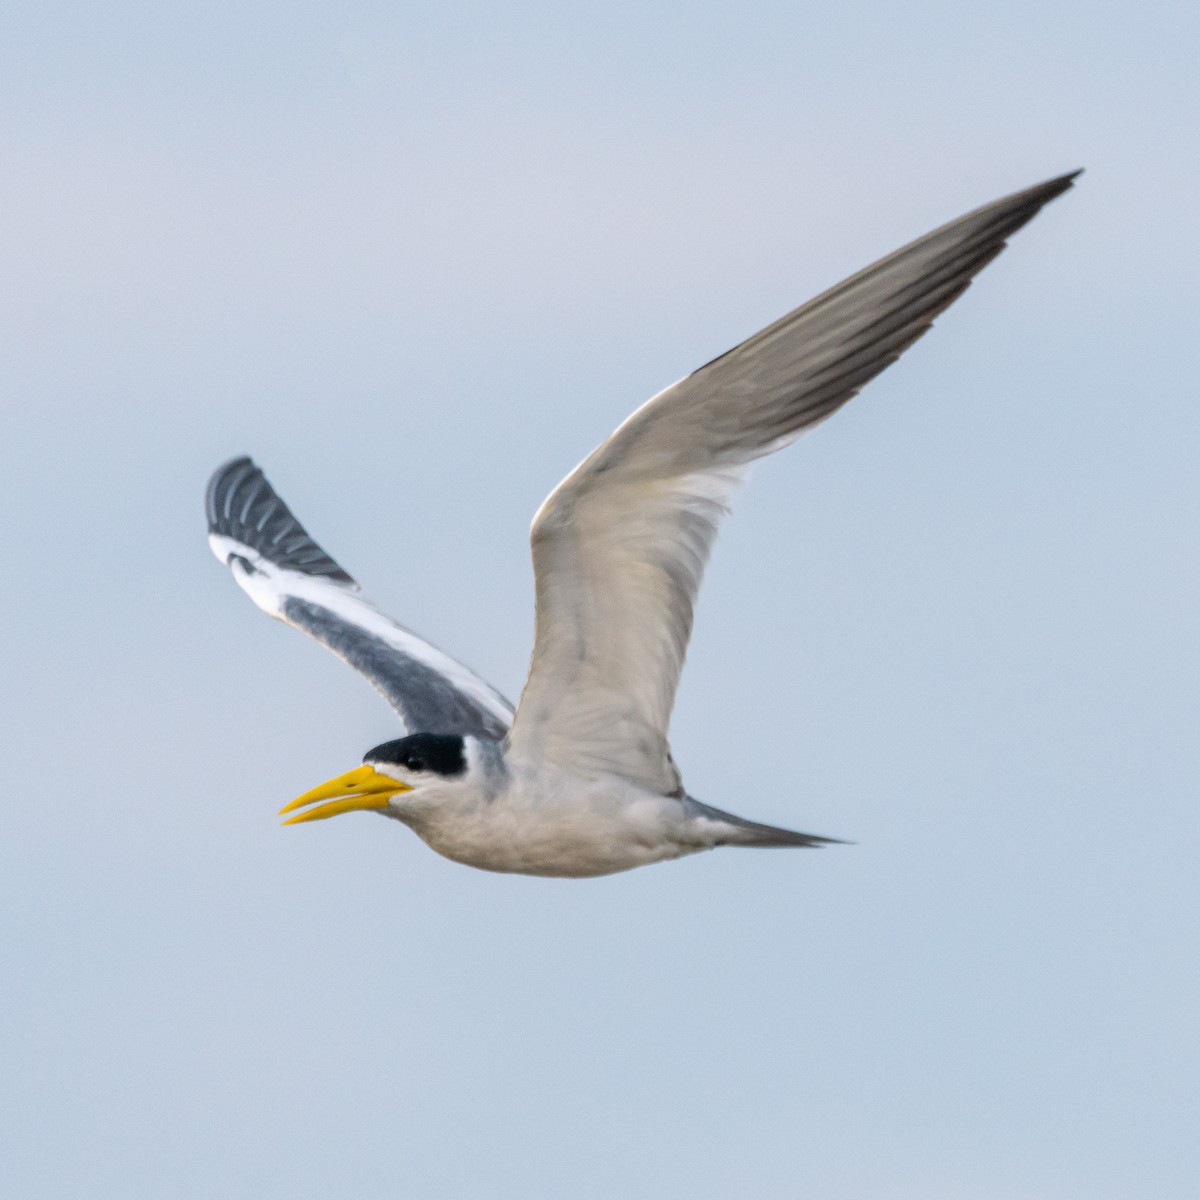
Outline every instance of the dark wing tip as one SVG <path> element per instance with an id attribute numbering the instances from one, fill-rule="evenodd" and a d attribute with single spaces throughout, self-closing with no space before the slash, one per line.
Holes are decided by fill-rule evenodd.
<path id="1" fill-rule="evenodd" d="M 1045 205 L 1073 188 L 1074 182 L 1083 172 L 1081 168 L 1014 193 L 988 204 L 945 226 L 910 247 L 915 248 L 955 229 L 962 229 L 981 243 L 988 241 L 999 248 L 1003 247 L 1009 237 L 1035 217 Z"/>
<path id="2" fill-rule="evenodd" d="M 353 578 L 314 541 L 267 481 L 261 469 L 247 456 L 240 456 L 229 461 L 216 470 L 209 481 L 206 492 L 206 512 L 209 532 L 231 538 L 253 549 L 274 565 L 345 584 L 355 584 Z"/>
<path id="3" fill-rule="evenodd" d="M 240 456 L 226 462 L 213 473 L 208 482 L 206 489 L 206 516 L 210 533 L 226 533 L 220 513 L 221 498 L 227 493 L 236 474 L 243 468 L 254 469 L 254 464 L 248 456 Z"/>
<path id="4" fill-rule="evenodd" d="M 1084 173 L 1085 168 L 1078 168 L 1026 189 L 1030 192 L 1047 192 L 1047 198 L 1052 198 L 1071 188 L 1075 180 Z"/>
<path id="5" fill-rule="evenodd" d="M 933 319 L 961 295 L 976 274 L 1004 249 L 1010 236 L 1034 218 L 1045 205 L 1072 188 L 1084 169 L 1080 168 L 990 202 L 940 227 L 863 269 L 691 373 L 696 377 L 823 311 L 828 313 L 865 285 L 890 282 L 892 305 L 876 303 L 874 318 L 843 311 L 842 318 L 852 326 L 860 322 L 864 334 L 874 328 L 879 355 L 872 359 L 856 339 L 847 347 L 857 355 L 856 366 L 859 376 L 852 386 L 830 388 L 831 395 L 803 414 L 798 428 L 829 415 L 931 328 Z M 914 278 L 911 266 L 918 263 L 924 272 Z M 831 362 L 820 372 L 828 376 L 837 363 Z M 787 432 L 786 422 L 777 432 L 782 435 Z"/>
<path id="6" fill-rule="evenodd" d="M 1028 208 L 1030 218 L 1047 203 L 1073 188 L 1075 180 L 1083 174 L 1083 168 L 1079 168 L 1008 196 L 987 207 L 994 208 Z"/>

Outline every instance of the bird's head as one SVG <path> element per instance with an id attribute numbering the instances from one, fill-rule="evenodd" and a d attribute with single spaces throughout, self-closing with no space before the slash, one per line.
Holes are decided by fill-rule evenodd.
<path id="1" fill-rule="evenodd" d="M 306 792 L 281 810 L 281 815 L 303 808 L 283 824 L 292 824 L 322 819 L 355 810 L 377 810 L 396 816 L 413 801 L 433 797 L 447 783 L 462 779 L 468 770 L 467 743 L 461 735 L 419 733 L 378 745 L 364 755 L 364 765 Z"/>

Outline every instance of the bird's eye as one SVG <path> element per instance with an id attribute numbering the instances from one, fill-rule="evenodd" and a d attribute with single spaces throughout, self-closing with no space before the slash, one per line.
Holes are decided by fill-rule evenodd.
<path id="1" fill-rule="evenodd" d="M 406 764 L 411 771 L 423 771 L 427 768 L 424 759 L 419 756 L 410 756 Z"/>

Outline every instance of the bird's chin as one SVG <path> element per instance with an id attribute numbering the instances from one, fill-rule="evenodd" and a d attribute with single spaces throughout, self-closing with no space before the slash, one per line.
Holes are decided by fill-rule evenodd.
<path id="1" fill-rule="evenodd" d="M 336 777 L 298 797 L 280 811 L 280 815 L 304 809 L 283 823 L 287 825 L 323 819 L 347 812 L 363 810 L 388 810 L 393 797 L 412 791 L 411 786 L 377 771 L 368 764 L 350 772 Z"/>

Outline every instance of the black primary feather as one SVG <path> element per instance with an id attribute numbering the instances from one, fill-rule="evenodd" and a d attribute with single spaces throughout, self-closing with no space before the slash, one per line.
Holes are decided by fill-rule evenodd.
<path id="1" fill-rule="evenodd" d="M 206 506 L 209 533 L 228 537 L 256 551 L 273 564 L 309 575 L 327 578 L 339 584 L 355 586 L 355 580 L 315 542 L 270 485 L 260 468 L 248 457 L 242 456 L 226 463 L 213 474 L 207 487 Z"/>

